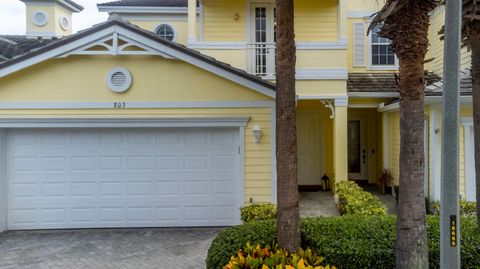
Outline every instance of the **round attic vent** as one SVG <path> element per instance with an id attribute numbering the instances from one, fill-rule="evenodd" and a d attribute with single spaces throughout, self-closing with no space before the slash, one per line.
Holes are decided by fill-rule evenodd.
<path id="1" fill-rule="evenodd" d="M 34 24 L 38 26 L 43 26 L 47 23 L 48 19 L 46 13 L 42 12 L 35 12 L 33 15 L 32 19 Z"/>
<path id="2" fill-rule="evenodd" d="M 120 93 L 127 91 L 130 87 L 132 83 L 132 77 L 130 73 L 127 69 L 121 67 L 118 67 L 111 69 L 108 74 L 106 80 L 108 86 L 113 92 Z"/>
<path id="3" fill-rule="evenodd" d="M 62 29 L 66 31 L 68 30 L 69 26 L 69 19 L 66 17 L 65 16 L 61 16 L 59 20 L 59 23 Z"/>

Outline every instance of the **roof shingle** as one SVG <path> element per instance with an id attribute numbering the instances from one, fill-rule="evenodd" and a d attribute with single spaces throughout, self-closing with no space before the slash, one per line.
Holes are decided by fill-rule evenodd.
<path id="1" fill-rule="evenodd" d="M 55 41 L 54 39 L 29 38 L 25 36 L 19 35 L 0 35 L 0 62 L 6 61 L 15 57 L 35 50 Z"/>

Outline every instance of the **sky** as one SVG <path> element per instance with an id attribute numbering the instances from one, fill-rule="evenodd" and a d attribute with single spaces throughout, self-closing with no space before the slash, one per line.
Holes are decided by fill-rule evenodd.
<path id="1" fill-rule="evenodd" d="M 21 35 L 25 34 L 26 29 L 25 22 L 26 24 L 25 4 L 19 0 L 0 0 L 0 34 L 9 35 Z M 106 2 L 110 2 L 110 0 L 73 0 L 86 8 L 81 13 L 74 13 L 73 18 L 73 31 L 76 32 L 106 20 L 108 16 L 105 12 L 98 12 L 96 5 L 97 3 Z"/>

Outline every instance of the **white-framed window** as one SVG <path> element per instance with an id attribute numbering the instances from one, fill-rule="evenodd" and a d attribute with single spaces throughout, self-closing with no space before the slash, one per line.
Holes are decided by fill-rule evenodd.
<path id="1" fill-rule="evenodd" d="M 48 21 L 48 17 L 46 13 L 41 11 L 38 11 L 33 13 L 32 18 L 33 23 L 38 26 L 42 26 L 46 25 Z"/>
<path id="2" fill-rule="evenodd" d="M 398 69 L 398 60 L 391 48 L 391 41 L 387 38 L 381 37 L 379 34 L 380 28 L 378 26 L 372 29 L 370 36 L 369 57 L 369 65 L 371 69 L 382 70 L 394 70 Z"/>
<path id="3" fill-rule="evenodd" d="M 170 41 L 175 41 L 176 39 L 176 33 L 174 27 L 168 24 L 160 24 L 155 30 L 155 34 L 160 37 L 166 39 Z"/>

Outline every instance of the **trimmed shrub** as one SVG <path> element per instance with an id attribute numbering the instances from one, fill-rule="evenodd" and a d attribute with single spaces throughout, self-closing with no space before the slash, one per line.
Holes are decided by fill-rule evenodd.
<path id="1" fill-rule="evenodd" d="M 377 216 L 371 216 L 353 215 L 340 217 L 319 217 L 303 219 L 301 224 L 302 244 L 304 248 L 309 247 L 324 258 L 327 264 L 333 264 L 341 269 L 358 268 L 395 268 L 396 217 L 391 215 Z M 234 255 L 249 242 L 254 245 L 276 245 L 276 234 L 275 221 L 266 221 L 264 222 L 254 222 L 226 229 L 217 236 L 209 250 L 207 260 L 207 269 L 220 269 L 229 262 L 230 257 Z M 480 234 L 476 229 L 476 219 L 464 216 L 461 220 L 461 250 L 462 268 L 470 269 L 477 268 L 480 264 Z M 435 216 L 429 216 L 427 220 L 429 256 L 430 268 L 439 268 L 439 218 Z"/>
<path id="2" fill-rule="evenodd" d="M 466 216 L 468 217 L 477 215 L 476 208 L 476 202 L 471 202 L 464 200 L 460 200 L 460 213 L 462 216 Z M 436 201 L 430 203 L 430 212 L 431 214 L 439 216 L 440 214 L 440 202 Z"/>
<path id="3" fill-rule="evenodd" d="M 331 267 L 323 264 L 324 258 L 319 256 L 313 251 L 310 249 L 305 250 L 300 249 L 297 253 L 289 253 L 289 252 L 279 248 L 277 246 L 272 249 L 268 246 L 262 248 L 259 244 L 255 247 L 247 243 L 244 249 L 238 251 L 237 256 L 232 256 L 229 263 L 223 269 L 238 269 L 242 268 L 247 269 L 274 268 L 279 268 L 283 269 L 287 268 L 296 269 L 294 268 L 303 269 L 335 269 L 335 266 Z"/>
<path id="4" fill-rule="evenodd" d="M 269 221 L 253 222 L 229 228 L 220 232 L 214 240 L 209 248 L 206 263 L 206 268 L 211 269 L 221 269 L 229 262 L 230 257 L 234 255 L 248 243 L 255 245 L 259 244 L 266 247 L 267 245 L 274 246 L 276 243 L 276 226 L 275 221 L 271 220 Z"/>
<path id="5" fill-rule="evenodd" d="M 336 188 L 339 200 L 337 206 L 339 211 L 341 215 L 353 215 L 357 214 L 366 215 L 387 215 L 387 208 L 377 197 L 370 193 L 365 191 L 353 181 L 345 181 L 337 184 Z"/>
<path id="6" fill-rule="evenodd" d="M 251 222 L 254 221 L 260 221 L 274 219 L 276 218 L 276 205 L 272 204 L 253 204 L 242 207 L 240 210 L 241 214 L 241 220 L 245 223 Z"/>

